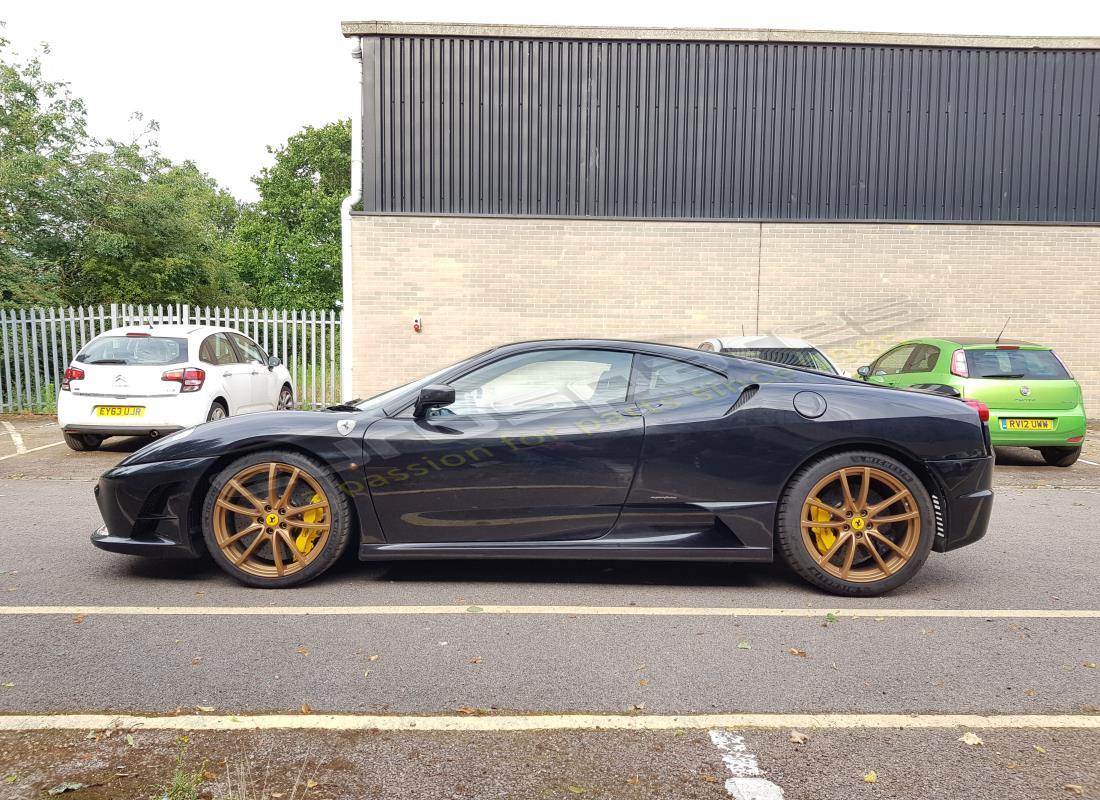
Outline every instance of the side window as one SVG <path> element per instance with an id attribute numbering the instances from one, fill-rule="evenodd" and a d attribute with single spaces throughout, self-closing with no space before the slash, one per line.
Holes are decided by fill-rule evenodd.
<path id="1" fill-rule="evenodd" d="M 634 400 L 639 403 L 670 398 L 694 398 L 700 400 L 708 400 L 732 394 L 732 388 L 724 375 L 702 367 L 671 359 L 655 356 L 646 355 L 636 358 Z"/>
<path id="2" fill-rule="evenodd" d="M 936 347 L 922 344 L 915 347 L 902 372 L 909 373 L 919 373 L 930 372 L 934 370 L 940 354 L 940 350 Z"/>
<path id="3" fill-rule="evenodd" d="M 903 372 L 904 368 L 916 345 L 904 345 L 887 352 L 872 365 L 871 375 L 894 375 Z"/>
<path id="4" fill-rule="evenodd" d="M 231 336 L 246 363 L 254 361 L 264 365 L 267 360 L 267 356 L 257 344 L 250 339 L 238 333 L 232 333 Z"/>
<path id="5" fill-rule="evenodd" d="M 200 360 L 210 364 L 221 365 L 236 363 L 237 357 L 226 334 L 218 333 L 206 337 L 200 346 L 199 355 Z"/>
<path id="6" fill-rule="evenodd" d="M 461 415 L 568 409 L 624 402 L 627 394 L 632 358 L 632 354 L 618 351 L 582 350 L 551 350 L 513 356 L 480 368 L 452 382 L 456 397 L 455 402 L 443 411 Z"/>

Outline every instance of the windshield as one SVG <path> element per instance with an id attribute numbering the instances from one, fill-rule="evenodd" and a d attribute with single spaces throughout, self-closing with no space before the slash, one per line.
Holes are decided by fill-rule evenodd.
<path id="1" fill-rule="evenodd" d="M 723 348 L 721 352 L 728 355 L 752 358 L 778 364 L 816 370 L 832 374 L 837 374 L 836 370 L 818 350 L 811 348 L 796 349 L 790 348 Z"/>
<path id="2" fill-rule="evenodd" d="M 491 351 L 489 350 L 470 357 L 460 362 L 453 364 L 431 373 L 421 378 L 373 396 L 364 400 L 354 401 L 354 403 L 360 410 L 369 411 L 384 409 L 406 394 L 410 394 L 419 389 L 432 383 L 442 375 L 453 370 L 463 364 L 477 359 Z"/>
<path id="3" fill-rule="evenodd" d="M 965 350 L 970 377 L 1011 379 L 1024 378 L 1031 380 L 1067 380 L 1072 377 L 1052 350 L 1002 349 L 983 349 Z"/>
<path id="4" fill-rule="evenodd" d="M 180 363 L 188 359 L 187 339 L 183 338 L 155 337 L 146 335 L 136 336 L 122 336 L 106 336 L 93 340 L 76 357 L 75 361 L 92 365 L 97 364 L 116 364 L 158 366 Z"/>

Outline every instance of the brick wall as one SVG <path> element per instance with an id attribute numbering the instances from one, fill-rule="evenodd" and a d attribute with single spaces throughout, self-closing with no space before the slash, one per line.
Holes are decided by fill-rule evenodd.
<path id="1" fill-rule="evenodd" d="M 986 225 L 786 224 L 356 216 L 353 220 L 354 278 L 355 394 L 364 395 L 393 386 L 496 344 L 531 338 L 587 336 L 642 339 L 694 346 L 711 335 L 761 331 L 801 335 L 826 348 L 843 369 L 854 370 L 895 341 L 918 335 L 995 335 L 1011 315 L 1006 336 L 1048 343 L 1058 349 L 1083 385 L 1091 413 L 1100 417 L 1100 228 Z M 412 320 L 423 316 L 424 333 L 412 333 Z"/>

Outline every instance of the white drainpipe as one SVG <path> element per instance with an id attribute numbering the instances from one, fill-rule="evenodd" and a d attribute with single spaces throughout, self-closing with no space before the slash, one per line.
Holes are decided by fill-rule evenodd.
<path id="1" fill-rule="evenodd" d="M 348 400 L 354 398 L 352 369 L 354 304 L 353 300 L 352 225 L 351 208 L 362 197 L 362 155 L 363 77 L 361 39 L 356 36 L 352 53 L 357 73 L 357 97 L 352 116 L 350 194 L 341 202 L 341 254 L 342 276 L 341 351 L 341 399 Z"/>

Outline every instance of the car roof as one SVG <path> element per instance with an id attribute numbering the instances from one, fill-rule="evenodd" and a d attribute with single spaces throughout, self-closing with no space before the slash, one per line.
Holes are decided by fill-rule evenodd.
<path id="1" fill-rule="evenodd" d="M 909 340 L 900 344 L 925 343 L 942 343 L 958 345 L 962 347 L 975 346 L 982 346 L 1005 345 L 1023 347 L 1033 347 L 1042 348 L 1042 345 L 1022 340 L 988 337 L 930 337 Z"/>
<path id="2" fill-rule="evenodd" d="M 176 337 L 205 336 L 213 333 L 224 332 L 240 332 L 233 329 L 220 326 L 189 324 L 154 324 L 152 325 L 132 325 L 116 327 L 99 334 L 101 336 L 116 336 L 134 333 L 148 334 L 154 336 Z"/>
<path id="3" fill-rule="evenodd" d="M 705 354 L 694 348 L 684 346 L 634 340 L 580 338 L 555 338 L 553 339 L 537 339 L 512 342 L 491 348 L 488 352 L 502 352 L 535 348 L 546 349 L 561 347 L 608 349 L 621 349 L 654 352 L 662 352 L 695 358 Z"/>
<path id="4" fill-rule="evenodd" d="M 761 334 L 759 335 L 721 336 L 713 337 L 707 341 L 718 343 L 721 348 L 743 348 L 752 349 L 756 348 L 779 349 L 817 349 L 815 346 L 803 339 L 793 336 L 774 334 Z"/>

